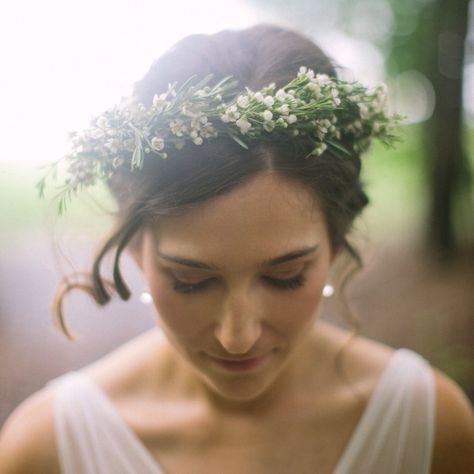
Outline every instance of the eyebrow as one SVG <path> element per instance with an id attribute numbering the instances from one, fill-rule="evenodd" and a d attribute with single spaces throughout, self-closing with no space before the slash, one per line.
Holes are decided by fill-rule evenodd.
<path id="1" fill-rule="evenodd" d="M 313 246 L 300 248 L 270 259 L 266 259 L 259 264 L 259 268 L 275 266 L 280 264 L 306 256 L 314 252 L 318 249 L 319 245 L 315 245 Z M 156 252 L 158 256 L 166 260 L 174 262 L 183 265 L 195 268 L 211 270 L 220 270 L 217 266 L 208 264 L 200 261 L 194 260 L 173 255 L 166 255 L 157 250 Z"/>

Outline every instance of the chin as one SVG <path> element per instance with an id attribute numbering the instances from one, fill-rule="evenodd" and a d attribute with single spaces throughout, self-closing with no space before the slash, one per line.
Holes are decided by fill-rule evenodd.
<path id="1" fill-rule="evenodd" d="M 216 396 L 226 402 L 241 405 L 248 403 L 256 402 L 267 394 L 272 385 L 273 380 L 258 380 L 240 379 L 236 378 L 231 381 L 222 381 L 210 380 L 206 378 L 205 382 L 209 390 Z"/>
<path id="2" fill-rule="evenodd" d="M 201 380 L 209 392 L 226 402 L 237 404 L 243 404 L 257 401 L 269 393 L 280 375 L 282 368 L 275 367 L 275 361 L 276 355 L 273 351 L 261 365 L 248 370 L 240 371 L 227 371 L 221 368 L 212 366 L 201 367 L 196 369 Z"/>

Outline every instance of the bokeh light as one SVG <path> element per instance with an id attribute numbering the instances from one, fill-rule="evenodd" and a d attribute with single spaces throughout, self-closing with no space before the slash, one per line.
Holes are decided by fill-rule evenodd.
<path id="1" fill-rule="evenodd" d="M 169 2 L 86 0 L 79 2 L 47 0 L 41 2 L 9 2 L 0 18 L 0 38 L 2 63 L 2 86 L 0 90 L 2 143 L 0 161 L 47 163 L 62 155 L 66 148 L 67 132 L 86 126 L 91 117 L 130 93 L 132 84 L 145 73 L 151 62 L 180 38 L 191 33 L 210 33 L 225 28 L 241 28 L 256 22 L 251 7 L 237 0 L 188 2 L 179 1 Z"/>

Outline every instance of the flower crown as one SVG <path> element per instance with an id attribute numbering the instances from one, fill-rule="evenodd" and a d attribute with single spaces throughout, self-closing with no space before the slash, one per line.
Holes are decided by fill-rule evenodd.
<path id="1" fill-rule="evenodd" d="M 210 87 L 211 75 L 197 82 L 194 77 L 179 87 L 175 84 L 170 85 L 165 93 L 155 95 L 149 108 L 131 99 L 107 110 L 100 116 L 92 120 L 90 129 L 70 134 L 72 148 L 70 152 L 53 164 L 37 185 L 40 195 L 44 195 L 45 184 L 51 174 L 56 177 L 59 165 L 66 165 L 66 179 L 59 189 L 59 213 L 63 213 L 67 201 L 79 190 L 93 185 L 98 181 L 108 181 L 121 166 L 128 166 L 132 171 L 142 169 L 144 160 L 156 158 L 166 159 L 175 150 L 191 144 L 198 146 L 219 137 L 230 138 L 246 149 L 254 141 L 301 139 L 311 147 L 305 157 L 318 156 L 327 150 L 336 155 L 349 155 L 366 151 L 374 137 L 391 146 L 396 139 L 394 128 L 402 117 L 395 115 L 390 117 L 385 113 L 386 85 L 370 90 L 356 82 L 348 82 L 329 77 L 302 66 L 294 79 L 277 90 L 274 83 L 256 92 L 247 88 L 239 93 L 236 82 L 230 76 Z"/>

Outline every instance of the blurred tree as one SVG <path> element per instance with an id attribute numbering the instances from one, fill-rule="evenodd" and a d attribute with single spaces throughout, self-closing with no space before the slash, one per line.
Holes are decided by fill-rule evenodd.
<path id="1" fill-rule="evenodd" d="M 469 13 L 469 0 L 438 0 L 424 12 L 425 20 L 433 25 L 430 29 L 425 54 L 429 60 L 427 74 L 433 84 L 436 94 L 436 103 L 433 115 L 426 128 L 426 148 L 430 161 L 431 207 L 429 219 L 429 228 L 432 244 L 444 254 L 451 254 L 457 247 L 454 222 L 454 206 L 465 207 L 462 201 L 469 198 L 468 190 L 473 182 L 463 144 L 463 116 L 462 93 L 463 85 L 464 51 Z M 472 219 L 472 215 L 464 218 Z"/>
<path id="2" fill-rule="evenodd" d="M 472 176 L 463 144 L 463 72 L 465 61 L 465 46 L 468 26 L 470 0 L 390 0 L 395 17 L 395 25 L 391 50 L 387 58 L 387 67 L 389 74 L 395 74 L 401 71 L 413 69 L 420 71 L 432 82 L 436 97 L 433 114 L 424 126 L 426 163 L 428 173 L 430 194 L 430 205 L 427 226 L 428 235 L 427 241 L 438 254 L 448 256 L 457 250 L 459 241 L 468 235 L 455 235 L 456 226 L 455 217 L 464 222 L 458 222 L 458 228 L 465 229 L 466 234 L 474 224 L 474 215 L 470 201 L 470 192 L 472 185 Z"/>
<path id="3" fill-rule="evenodd" d="M 426 163 L 430 194 L 430 207 L 427 219 L 427 241 L 434 250 L 447 256 L 457 250 L 459 239 L 467 236 L 456 235 L 454 215 L 460 215 L 467 230 L 474 228 L 474 215 L 470 201 L 470 190 L 472 186 L 472 177 L 463 145 L 462 97 L 464 57 L 464 50 L 469 18 L 469 0 L 362 0 L 355 2 L 351 0 L 335 0 L 330 3 L 311 0 L 295 0 L 291 3 L 284 0 L 252 0 L 252 2 L 268 11 L 270 6 L 273 14 L 292 24 L 296 24 L 310 34 L 336 28 L 354 37 L 365 39 L 375 44 L 384 53 L 388 75 L 394 77 L 405 71 L 418 71 L 425 75 L 433 86 L 436 98 L 433 116 L 424 123 Z"/>

